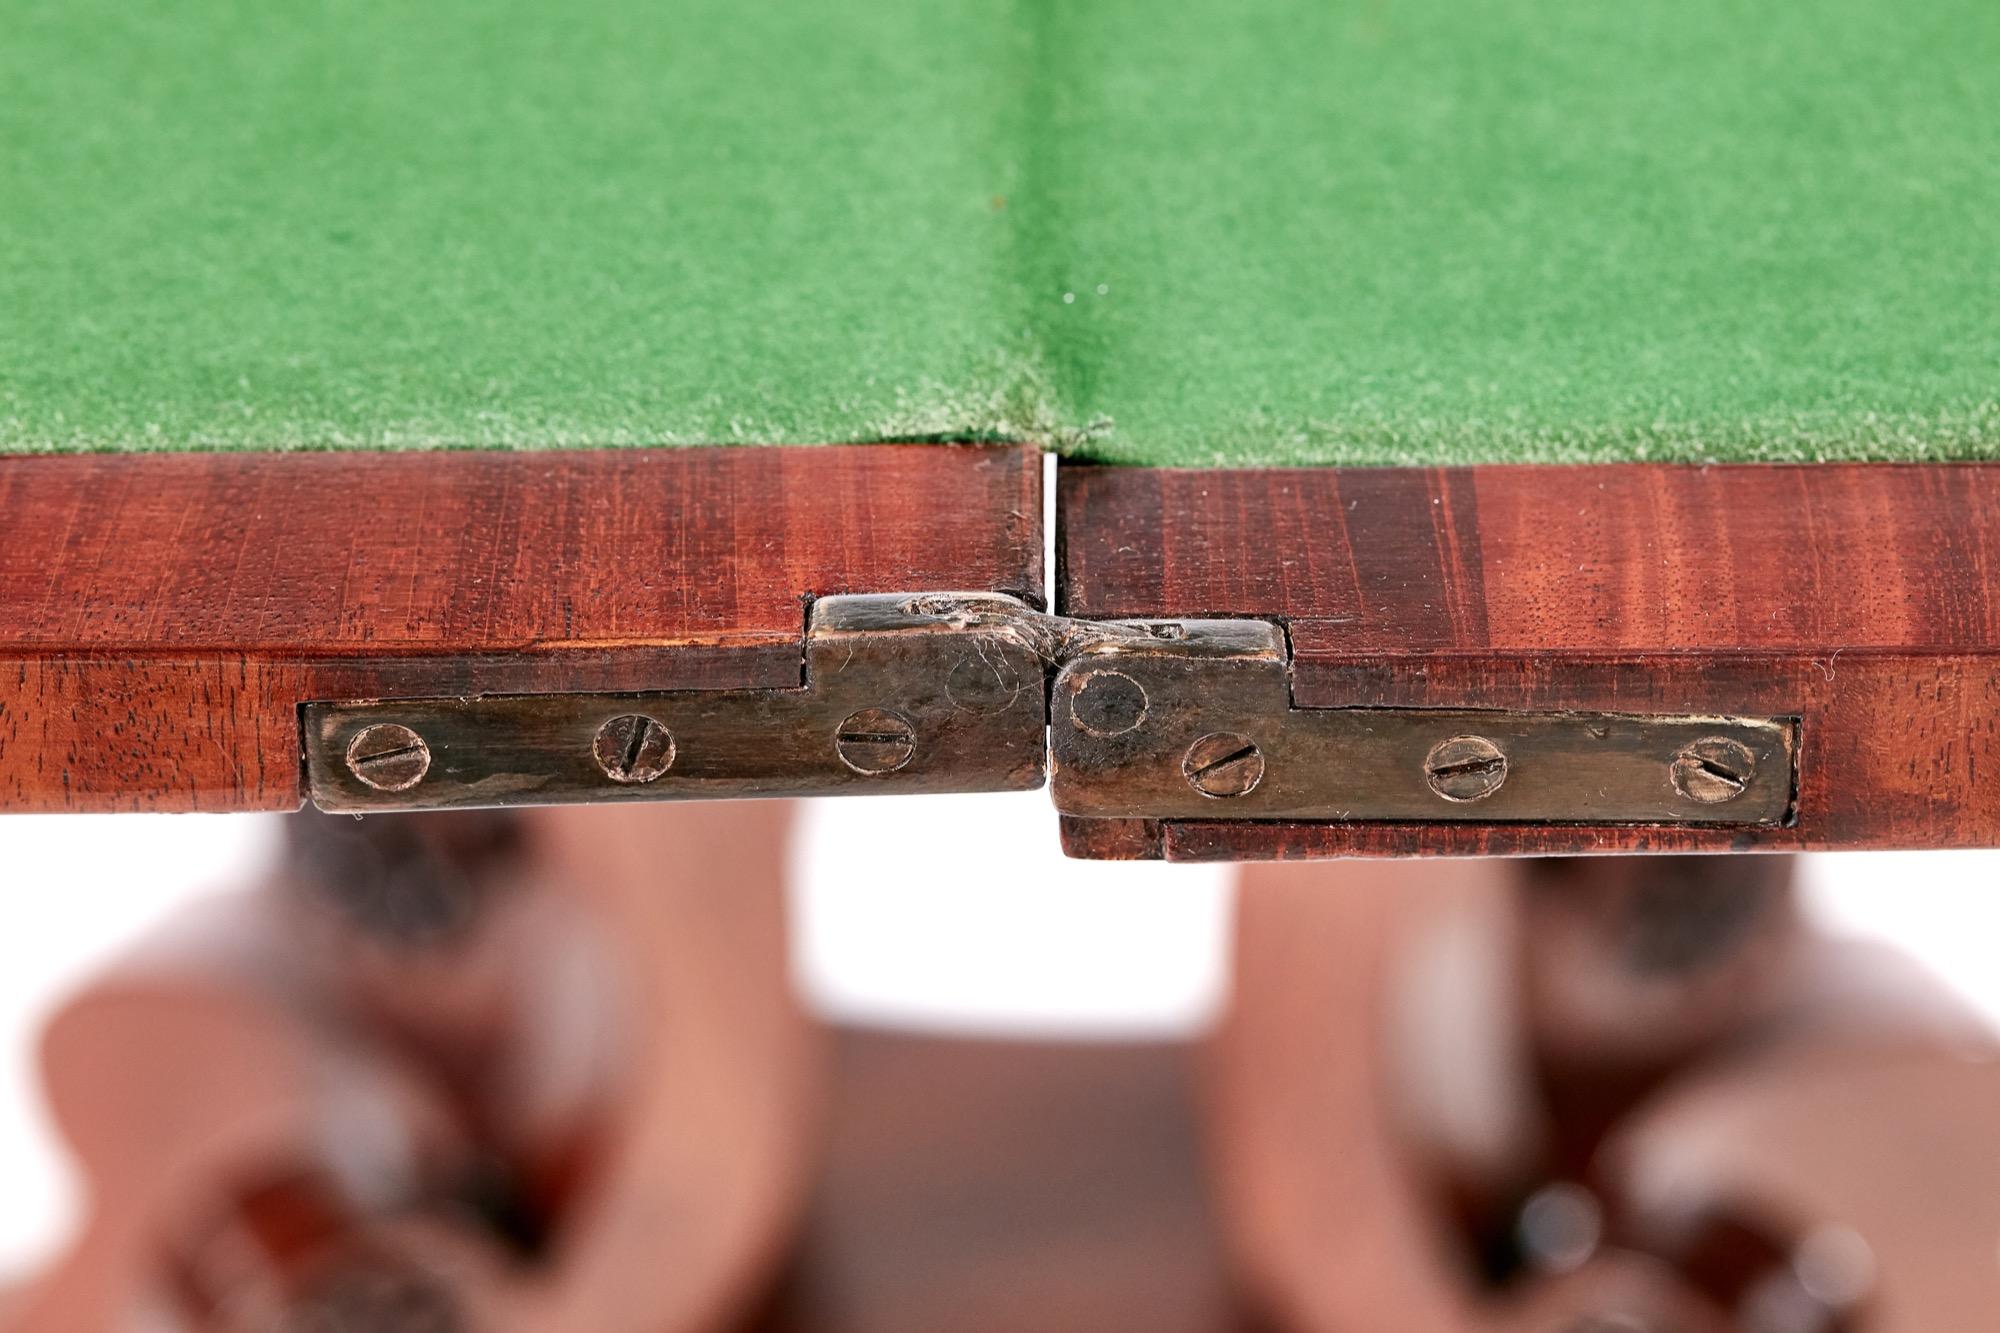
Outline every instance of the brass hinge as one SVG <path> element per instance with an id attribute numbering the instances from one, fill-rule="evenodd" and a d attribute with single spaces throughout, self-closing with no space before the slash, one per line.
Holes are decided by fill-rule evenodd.
<path id="1" fill-rule="evenodd" d="M 309 796 L 325 811 L 352 812 L 655 799 L 1027 790 L 1042 786 L 1046 769 L 1046 671 L 1043 659 L 1006 619 L 1030 608 L 1004 595 L 951 594 L 953 606 L 996 609 L 990 624 L 930 614 L 916 595 L 833 596 L 817 600 L 810 614 L 799 688 L 505 696 L 315 703 L 302 710 Z"/>
<path id="2" fill-rule="evenodd" d="M 1173 639 L 1105 644 L 1065 664 L 1053 681 L 1051 730 L 1054 804 L 1066 815 L 1189 819 L 1523 823 L 1774 825 L 1790 821 L 1795 783 L 1797 719 L 1589 712 L 1362 707 L 1306 709 L 1292 706 L 1288 652 L 1281 629 L 1260 622 L 1186 621 Z"/>
<path id="3" fill-rule="evenodd" d="M 303 711 L 310 796 L 323 809 L 350 812 L 601 800 L 1033 789 L 1052 771 L 1052 796 L 1062 814 L 1105 817 L 1775 825 L 1791 819 L 1798 743 L 1797 719 L 1378 707 L 1303 709 L 1292 706 L 1288 649 L 1280 627 L 1251 619 L 1097 623 L 1050 616 L 997 593 L 916 593 L 821 598 L 812 609 L 799 688 L 313 703 Z"/>

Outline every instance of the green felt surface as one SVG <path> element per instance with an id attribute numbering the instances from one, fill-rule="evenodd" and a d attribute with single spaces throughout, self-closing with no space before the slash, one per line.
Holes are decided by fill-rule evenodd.
<path id="1" fill-rule="evenodd" d="M 0 8 L 0 449 L 490 446 L 933 438 L 1031 438 L 1082 456 L 1154 463 L 1372 462 L 1664 458 L 1972 458 L 2000 456 L 2000 10 L 1994 0 L 1826 0 L 1792 7 L 1735 0 L 851 0 L 570 0 L 299 0 L 7 0 Z"/>

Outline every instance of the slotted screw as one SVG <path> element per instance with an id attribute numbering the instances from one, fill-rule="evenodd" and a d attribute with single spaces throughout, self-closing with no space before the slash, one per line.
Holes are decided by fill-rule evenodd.
<path id="1" fill-rule="evenodd" d="M 1458 736 L 1441 741 L 1430 750 L 1425 762 L 1425 772 L 1429 786 L 1439 797 L 1456 802 L 1470 802 L 1489 797 L 1504 784 L 1508 771 L 1508 760 L 1503 751 L 1490 739 L 1479 736 Z"/>
<path id="2" fill-rule="evenodd" d="M 849 715 L 836 732 L 836 749 L 841 760 L 854 771 L 868 775 L 881 775 L 898 770 L 909 762 L 915 751 L 915 732 L 911 724 L 898 714 L 882 708 L 868 708 Z"/>
<path id="3" fill-rule="evenodd" d="M 1671 779 L 1676 790 L 1689 799 L 1706 804 L 1727 802 L 1743 794 L 1755 776 L 1756 760 L 1749 747 L 1728 737 L 1705 737 L 1692 742 L 1677 753 L 1671 765 Z"/>
<path id="4" fill-rule="evenodd" d="M 1265 774 L 1265 760 L 1258 746 L 1246 736 L 1232 732 L 1219 732 L 1203 736 L 1192 744 L 1185 754 L 1182 767 L 1184 775 L 1195 790 L 1204 796 L 1218 799 L 1238 797 L 1248 794 L 1258 786 Z"/>
<path id="5" fill-rule="evenodd" d="M 385 792 L 399 792 L 414 786 L 425 776 L 432 761 L 428 745 L 420 735 L 408 727 L 393 723 L 376 723 L 365 727 L 353 736 L 345 752 L 346 765 L 354 777 L 368 787 Z"/>
<path id="6" fill-rule="evenodd" d="M 641 784 L 653 781 L 667 771 L 676 758 L 676 744 L 670 731 L 654 718 L 640 713 L 615 716 L 601 725 L 593 740 L 593 757 L 606 776 L 620 783 Z"/>

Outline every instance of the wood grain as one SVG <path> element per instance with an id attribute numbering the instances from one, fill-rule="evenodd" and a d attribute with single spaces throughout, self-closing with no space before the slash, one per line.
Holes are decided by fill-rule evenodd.
<path id="1" fill-rule="evenodd" d="M 1059 476 L 1059 605 L 1081 616 L 1238 615 L 1285 620 L 1294 656 L 1293 702 L 1302 708 L 1376 705 L 1789 715 L 1802 718 L 1798 810 L 1790 827 L 1760 831 L 1614 826 L 1170 823 L 1158 831 L 1167 858 L 1972 846 L 2000 843 L 2000 465 L 1653 466 L 1225 471 L 1065 468 Z M 1065 844 L 1080 852 L 1144 844 L 1072 829 Z"/>
<path id="2" fill-rule="evenodd" d="M 1001 591 L 1040 600 L 1040 458 L 1031 448 L 922 445 L 497 453 L 127 455 L 0 458 L 0 810 L 204 810 L 293 808 L 301 802 L 296 706 L 312 699 L 514 691 L 775 687 L 799 682 L 805 603 L 826 594 L 957 588 Z"/>

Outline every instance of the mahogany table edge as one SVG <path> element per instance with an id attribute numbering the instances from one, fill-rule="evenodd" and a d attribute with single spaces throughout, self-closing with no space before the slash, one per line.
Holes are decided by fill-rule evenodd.
<path id="1" fill-rule="evenodd" d="M 1945 464 L 1519 464 L 1394 468 L 1150 469 L 1064 463 L 1057 468 L 1056 605 L 1061 613 L 1092 618 L 1250 617 L 1285 625 L 1293 706 L 1486 709 L 1799 718 L 1797 802 L 1790 821 L 1768 828 L 1480 824 L 1474 819 L 1418 823 L 1287 823 L 1216 820 L 1064 820 L 1065 849 L 1076 856 L 1235 860 L 1295 856 L 2000 846 L 2000 729 L 2000 462 Z"/>
<path id="2" fill-rule="evenodd" d="M 1041 456 L 1033 446 L 886 444 L 606 450 L 28 455 L 0 460 L 0 810 L 276 810 L 302 802 L 298 708 L 309 700 L 648 689 L 782 688 L 799 684 L 808 604 L 830 594 L 960 589 L 1003 592 L 1039 606 L 1043 596 Z"/>

